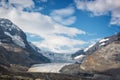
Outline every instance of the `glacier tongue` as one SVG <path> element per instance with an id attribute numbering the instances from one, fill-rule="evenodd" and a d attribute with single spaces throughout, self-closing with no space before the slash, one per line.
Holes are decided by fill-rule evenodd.
<path id="1" fill-rule="evenodd" d="M 59 70 L 60 72 L 61 68 L 65 66 L 66 65 L 72 64 L 70 63 L 48 63 L 46 64 L 38 64 L 34 65 L 30 68 L 29 68 L 28 72 L 39 72 L 50 73 L 48 72 L 53 73 L 60 73 Z"/>

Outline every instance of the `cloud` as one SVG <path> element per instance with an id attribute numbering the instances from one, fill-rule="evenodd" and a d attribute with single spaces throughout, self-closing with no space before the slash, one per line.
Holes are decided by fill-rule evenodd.
<path id="1" fill-rule="evenodd" d="M 15 4 L 20 6 L 21 7 L 25 7 L 23 8 L 28 7 L 30 7 L 34 5 L 34 4 L 33 0 L 28 0 L 30 1 L 26 0 L 21 0 L 23 1 L 19 0 L 9 0 L 9 4 Z"/>
<path id="2" fill-rule="evenodd" d="M 44 7 L 38 6 L 35 5 L 34 0 L 21 0 L 23 1 L 19 0 L 0 0 L 0 6 L 4 7 L 5 8 L 12 8 L 10 7 L 14 8 L 13 7 L 19 10 L 23 10 L 33 12 L 38 12 L 44 9 Z M 40 2 L 46 1 L 48 0 L 40 0 Z"/>
<path id="3" fill-rule="evenodd" d="M 47 2 L 47 0 L 38 0 L 41 2 Z"/>
<path id="4" fill-rule="evenodd" d="M 76 17 L 72 15 L 76 12 L 75 11 L 73 7 L 69 7 L 61 9 L 53 10 L 50 15 L 52 16 L 52 19 L 59 23 L 66 25 L 71 25 L 72 24 L 76 21 Z"/>
<path id="5" fill-rule="evenodd" d="M 107 15 L 111 15 L 111 19 L 110 24 L 113 25 L 120 25 L 120 0 L 113 0 L 115 1 L 111 0 L 94 0 L 90 1 L 78 0 L 74 0 L 76 4 L 76 7 L 81 10 L 85 10 L 90 12 L 95 16 Z"/>
<path id="6" fill-rule="evenodd" d="M 62 36 L 52 35 L 54 36 L 49 36 L 49 38 L 45 38 L 43 41 L 39 42 L 32 42 L 35 44 L 40 47 L 44 48 L 49 47 L 49 50 L 60 53 L 60 52 L 65 53 L 71 53 L 76 51 L 80 49 L 80 47 L 74 48 L 75 45 L 81 46 L 81 45 L 85 44 L 85 42 L 81 40 L 70 39 L 70 38 Z"/>
<path id="7" fill-rule="evenodd" d="M 39 48 L 44 49 L 50 50 L 56 52 L 63 52 L 65 53 L 70 52 L 74 52 L 79 49 L 80 49 L 80 46 L 85 44 L 87 42 L 80 40 L 74 39 L 75 36 L 82 34 L 86 34 L 87 33 L 79 29 L 72 27 L 68 27 L 55 22 L 51 17 L 51 16 L 40 14 L 42 13 L 36 12 L 29 12 L 17 9 L 17 8 L 12 6 L 8 8 L 0 7 L 0 17 L 3 18 L 7 18 L 11 20 L 13 22 L 25 32 L 28 33 L 33 34 L 38 36 L 43 39 L 42 40 L 38 42 L 34 42 L 32 43 L 36 44 Z M 78 47 L 73 47 L 76 46 Z"/>
<path id="8" fill-rule="evenodd" d="M 5 0 L 1 0 L 0 3 L 1 6 L 7 8 L 11 7 L 12 6 L 16 7 L 17 9 L 21 9 L 33 7 L 34 5 L 34 4 L 33 0 L 28 0 L 30 1 L 26 0 L 21 0 L 23 1 L 19 0 L 7 0 L 9 1 Z"/>

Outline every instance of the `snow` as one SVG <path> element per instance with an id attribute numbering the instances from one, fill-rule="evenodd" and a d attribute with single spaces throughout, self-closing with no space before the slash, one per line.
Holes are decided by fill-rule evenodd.
<path id="1" fill-rule="evenodd" d="M 98 46 L 103 46 L 107 44 L 103 42 L 104 43 L 102 43 Z"/>
<path id="2" fill-rule="evenodd" d="M 18 45 L 24 48 L 25 48 L 25 45 L 23 41 L 20 36 L 15 35 L 14 37 L 13 35 L 13 41 Z"/>
<path id="3" fill-rule="evenodd" d="M 93 44 L 88 47 L 84 49 L 84 52 L 88 51 L 89 49 L 95 45 L 95 43 Z"/>
<path id="4" fill-rule="evenodd" d="M 3 20 L 1 21 L 0 22 L 2 24 L 6 22 Z"/>
<path id="5" fill-rule="evenodd" d="M 70 63 L 48 63 L 46 64 L 38 64 L 34 65 L 30 68 L 29 68 L 28 72 L 42 72 L 49 73 L 47 72 L 54 73 L 60 73 L 59 70 L 60 72 L 61 68 L 65 66 L 66 65 L 72 64 Z"/>
<path id="6" fill-rule="evenodd" d="M 11 35 L 11 34 L 7 32 L 3 32 L 10 37 L 11 37 L 15 44 L 16 44 L 24 48 L 25 48 L 25 45 L 22 38 L 20 36 L 16 35 Z"/>
<path id="7" fill-rule="evenodd" d="M 81 55 L 77 56 L 74 58 L 76 60 L 81 59 L 86 56 L 84 55 Z"/>
<path id="8" fill-rule="evenodd" d="M 108 39 L 110 38 L 105 38 L 107 39 L 102 39 L 98 42 L 100 43 L 99 46 L 103 46 L 106 45 L 106 41 L 110 40 Z"/>
<path id="9" fill-rule="evenodd" d="M 107 39 L 102 39 L 98 42 L 101 43 L 109 40 L 109 38 L 105 38 Z"/>
<path id="10" fill-rule="evenodd" d="M 6 32 L 4 32 L 6 35 L 12 38 L 12 35 L 10 33 Z"/>
<path id="11" fill-rule="evenodd" d="M 15 25 L 13 23 L 11 27 L 14 29 L 17 29 L 19 31 L 21 30 Z"/>
<path id="12" fill-rule="evenodd" d="M 0 46 L 2 44 L 1 40 L 0 42 Z"/>
<path id="13" fill-rule="evenodd" d="M 16 30 L 20 31 L 20 28 L 19 28 L 10 21 L 6 19 L 1 20 L 0 18 L 1 22 L 0 20 L 1 27 L 2 25 L 5 29 L 9 29 L 10 32 L 12 29 L 18 29 Z"/>
<path id="14" fill-rule="evenodd" d="M 102 39 L 98 42 L 102 44 L 98 45 L 101 46 L 105 45 L 105 42 L 109 40 L 109 38 L 106 38 Z M 88 51 L 89 49 L 95 45 L 96 44 L 93 44 L 88 47 L 84 49 L 84 52 Z"/>
<path id="15" fill-rule="evenodd" d="M 39 53 L 40 53 L 44 56 L 50 59 L 52 61 L 50 62 L 56 63 L 60 63 L 58 62 L 65 63 L 71 63 L 76 62 L 72 59 L 71 54 L 63 53 L 56 53 L 49 51 L 45 51 L 38 48 L 33 44 L 31 43 L 29 43 L 31 47 Z"/>

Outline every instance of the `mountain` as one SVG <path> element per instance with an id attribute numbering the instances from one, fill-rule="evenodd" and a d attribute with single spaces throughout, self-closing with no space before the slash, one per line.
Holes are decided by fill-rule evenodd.
<path id="1" fill-rule="evenodd" d="M 82 49 L 80 50 L 79 50 L 71 55 L 72 57 L 73 58 L 74 58 L 82 54 L 85 54 L 84 50 Z"/>
<path id="2" fill-rule="evenodd" d="M 51 61 L 46 57 L 42 55 L 42 53 L 37 52 L 30 44 L 27 40 L 26 37 L 25 33 L 19 28 L 9 20 L 8 19 L 0 18 L 0 65 L 6 65 L 10 67 L 12 66 L 13 67 L 18 66 L 16 65 L 29 67 L 33 64 L 47 63 Z"/>
<path id="3" fill-rule="evenodd" d="M 84 58 L 86 55 L 84 51 L 84 49 L 80 49 L 82 50 L 79 50 L 73 54 L 71 56 L 73 60 L 75 60 L 76 63 L 81 63 Z"/>
<path id="4" fill-rule="evenodd" d="M 93 44 L 92 44 L 86 48 L 84 49 L 82 49 L 73 54 L 72 53 L 72 58 L 76 59 L 78 63 L 79 62 L 80 63 L 83 58 L 87 55 L 91 54 L 97 50 L 98 50 L 107 45 L 114 41 L 117 37 L 116 36 L 115 34 L 114 36 L 106 37 Z M 117 36 L 119 34 L 118 32 Z"/>
<path id="5" fill-rule="evenodd" d="M 84 50 L 85 54 L 86 52 L 86 56 L 83 60 L 81 64 L 76 64 L 68 65 L 62 68 L 61 71 L 62 73 L 73 74 L 71 75 L 75 74 L 84 73 L 91 74 L 95 75 L 93 77 L 98 80 L 120 80 L 120 33 L 114 35 L 113 36 L 107 37 L 104 38 L 99 41 L 95 44 L 85 49 Z M 105 77 L 106 75 L 106 78 L 102 79 L 101 78 Z M 108 79 L 109 78 L 111 79 Z"/>
<path id="6" fill-rule="evenodd" d="M 117 34 L 109 37 L 107 37 L 101 40 L 97 43 L 97 47 L 96 45 L 92 46 L 96 48 L 96 50 L 94 52 L 86 57 L 80 66 L 80 68 L 87 72 L 97 72 L 107 74 L 115 77 L 120 79 L 119 75 L 120 77 L 120 33 Z M 99 46 L 98 44 L 99 42 Z"/>
<path id="7" fill-rule="evenodd" d="M 75 60 L 73 60 L 71 56 L 72 54 L 61 53 L 57 53 L 49 51 L 45 51 L 40 49 L 33 44 L 32 43 L 28 43 L 32 46 L 32 48 L 38 52 L 39 53 L 40 53 L 46 57 L 49 58 L 52 63 L 68 63 L 75 62 Z"/>

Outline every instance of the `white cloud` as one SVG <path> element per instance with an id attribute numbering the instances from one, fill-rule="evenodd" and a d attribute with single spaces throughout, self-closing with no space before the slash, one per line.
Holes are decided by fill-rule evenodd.
<path id="1" fill-rule="evenodd" d="M 38 0 L 41 2 L 47 2 L 47 0 Z"/>
<path id="2" fill-rule="evenodd" d="M 52 16 L 53 20 L 54 20 L 59 23 L 66 25 L 70 25 L 74 23 L 76 21 L 76 17 L 74 16 L 73 15 L 75 11 L 73 7 L 66 7 L 68 8 L 59 9 L 52 11 L 50 15 Z"/>
<path id="3" fill-rule="evenodd" d="M 33 43 L 42 48 L 50 47 L 49 48 L 49 50 L 56 52 L 69 53 L 75 52 L 76 51 L 80 49 L 80 47 L 74 48 L 75 45 L 78 45 L 79 46 L 84 44 L 85 42 L 81 40 L 77 40 L 68 38 L 69 37 L 60 36 L 52 35 L 54 36 L 49 36 L 49 38 L 44 38 L 46 39 L 41 42 L 33 42 Z M 65 49 L 66 46 L 67 49 Z"/>
<path id="4" fill-rule="evenodd" d="M 37 46 L 43 49 L 43 48 L 46 49 L 57 52 L 73 52 L 79 49 L 81 45 L 85 44 L 85 41 L 79 40 L 74 39 L 73 37 L 78 35 L 81 34 L 85 34 L 85 32 L 79 29 L 71 27 L 68 27 L 57 23 L 53 21 L 53 20 L 50 16 L 44 15 L 40 13 L 36 12 L 25 12 L 21 10 L 19 10 L 13 7 L 11 7 L 7 9 L 3 7 L 0 7 L 0 17 L 3 18 L 7 18 L 9 19 L 22 29 L 24 31 L 29 33 L 34 34 L 42 38 L 43 40 L 39 42 L 34 42 Z M 78 45 L 78 47 L 73 47 L 77 45 Z M 63 47 L 67 47 L 67 49 L 66 49 Z"/>
<path id="5" fill-rule="evenodd" d="M 34 5 L 34 4 L 33 0 L 21 0 L 23 1 L 19 0 L 8 0 L 9 2 L 9 4 L 15 4 L 21 6 L 19 7 L 24 7 L 25 8 L 26 7 L 30 7 Z"/>
<path id="6" fill-rule="evenodd" d="M 0 2 L 0 6 L 1 5 L 3 6 L 1 7 L 8 8 L 12 6 L 16 7 L 17 9 L 21 9 L 21 10 L 25 8 L 29 8 L 34 6 L 34 4 L 33 0 L 21 0 L 23 1 L 19 0 L 8 0 L 8 2 L 5 1 L 7 0 L 1 0 Z"/>
<path id="7" fill-rule="evenodd" d="M 76 7 L 81 10 L 86 10 L 92 12 L 94 16 L 106 15 L 109 14 L 110 15 L 111 13 L 111 18 L 112 16 L 110 24 L 115 25 L 120 25 L 120 0 L 113 0 L 115 1 L 111 0 L 98 0 L 88 1 L 74 0 L 76 4 Z"/>

